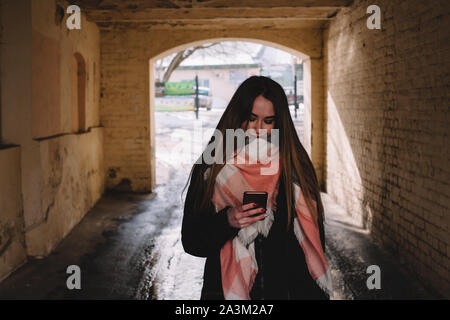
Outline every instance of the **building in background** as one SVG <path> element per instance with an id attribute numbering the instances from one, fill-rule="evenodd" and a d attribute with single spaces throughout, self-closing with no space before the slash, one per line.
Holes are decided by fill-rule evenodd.
<path id="1" fill-rule="evenodd" d="M 295 80 L 295 76 L 297 76 L 297 102 L 299 103 L 303 102 L 303 68 L 302 59 L 301 59 L 286 52 L 278 49 L 266 46 L 262 46 L 254 58 L 254 59 L 261 67 L 260 75 L 269 77 L 280 84 L 285 90 L 289 104 L 294 104 Z"/>
<path id="2" fill-rule="evenodd" d="M 170 81 L 180 81 L 193 80 L 197 74 L 200 87 L 206 87 L 210 89 L 210 93 L 214 100 L 227 104 L 239 85 L 247 78 L 254 75 L 260 75 L 260 65 L 255 63 L 251 63 L 247 64 L 239 64 L 197 65 L 179 66 L 172 74 Z"/>
<path id="3" fill-rule="evenodd" d="M 228 53 L 216 54 L 207 53 L 207 49 L 195 53 L 183 62 L 173 72 L 170 77 L 170 81 L 189 81 L 194 80 L 197 74 L 199 81 L 199 87 L 207 87 L 213 100 L 213 107 L 225 107 L 240 84 L 249 77 L 255 75 L 264 75 L 278 82 L 285 90 L 290 105 L 294 105 L 295 76 L 297 76 L 297 103 L 303 103 L 303 65 L 301 59 L 286 52 L 275 48 L 251 43 L 241 43 L 237 46 L 235 43 L 234 51 L 228 49 Z M 157 73 L 162 74 L 168 63 L 167 61 Z M 240 46 L 246 47 L 239 51 Z"/>

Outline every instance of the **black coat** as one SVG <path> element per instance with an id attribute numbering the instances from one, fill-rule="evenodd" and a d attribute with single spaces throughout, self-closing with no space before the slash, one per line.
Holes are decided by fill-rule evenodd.
<path id="1" fill-rule="evenodd" d="M 294 233 L 292 222 L 290 229 L 286 233 L 287 211 L 283 187 L 281 182 L 277 199 L 277 207 L 274 222 L 266 239 L 260 234 L 255 241 L 255 252 L 259 270 L 250 294 L 251 298 L 256 300 L 269 299 L 326 299 L 330 298 L 318 286 L 309 274 L 302 249 Z M 211 201 L 209 212 L 200 214 L 196 212 L 195 206 L 199 198 L 193 194 L 192 183 L 188 190 L 185 202 L 182 229 L 182 242 L 185 252 L 195 256 L 207 258 L 203 277 L 204 281 L 201 296 L 202 300 L 224 300 L 221 279 L 220 250 L 225 242 L 237 235 L 239 229 L 230 226 L 225 213 L 228 207 L 217 213 Z M 319 223 L 321 243 L 324 249 L 324 235 L 323 224 Z M 192 175 L 198 174 L 197 165 Z"/>

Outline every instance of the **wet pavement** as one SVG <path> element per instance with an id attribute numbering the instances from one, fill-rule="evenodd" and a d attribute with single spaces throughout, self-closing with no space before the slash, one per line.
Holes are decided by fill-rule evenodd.
<path id="1" fill-rule="evenodd" d="M 191 166 L 199 154 L 197 149 L 193 146 L 206 143 L 217 123 L 223 110 L 214 108 L 210 111 L 200 110 L 198 121 L 193 112 L 156 112 L 156 127 L 157 185 L 152 194 L 136 194 L 107 192 L 96 205 L 48 257 L 38 260 L 31 260 L 0 284 L 0 299 L 117 299 L 194 300 L 199 299 L 202 285 L 202 278 L 205 259 L 186 254 L 183 250 L 180 237 L 183 206 L 181 192 L 186 183 Z M 326 255 L 331 267 L 335 292 L 332 299 L 430 299 L 436 297 L 402 269 L 388 253 L 382 251 L 372 244 L 367 233 L 326 195 L 322 194 L 326 216 Z M 69 276 L 66 272 L 68 265 L 79 265 L 81 272 L 81 289 L 67 290 L 66 281 Z M 366 283 L 369 276 L 366 271 L 369 265 L 379 265 L 381 272 L 381 289 L 368 290 Z M 204 139 L 199 135 L 192 134 L 194 122 L 203 129 Z M 300 116 L 294 121 L 301 133 L 302 123 Z"/>

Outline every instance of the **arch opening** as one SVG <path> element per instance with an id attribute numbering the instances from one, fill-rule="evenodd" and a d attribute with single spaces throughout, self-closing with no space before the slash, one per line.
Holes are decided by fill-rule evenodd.
<path id="1" fill-rule="evenodd" d="M 155 95 L 156 90 L 155 85 L 156 76 L 155 67 L 156 62 L 161 59 L 183 50 L 193 47 L 215 42 L 229 42 L 233 41 L 257 44 L 283 51 L 302 60 L 303 68 L 301 74 L 302 79 L 297 79 L 303 83 L 303 102 L 302 106 L 303 114 L 302 124 L 298 131 L 299 137 L 307 152 L 311 153 L 311 92 L 310 94 L 311 87 L 310 83 L 311 77 L 310 73 L 311 69 L 309 65 L 310 61 L 310 57 L 302 52 L 293 49 L 273 42 L 263 40 L 246 38 L 212 38 L 199 41 L 190 42 L 179 45 L 155 55 L 149 59 L 149 93 L 150 115 L 150 133 L 151 167 L 152 185 L 156 186 L 156 136 L 155 138 L 156 131 L 155 110 L 156 112 Z M 196 161 L 194 160 L 191 165 Z"/>

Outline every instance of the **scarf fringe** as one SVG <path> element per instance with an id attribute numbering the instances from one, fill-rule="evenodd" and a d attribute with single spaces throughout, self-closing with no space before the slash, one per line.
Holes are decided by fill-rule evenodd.
<path id="1" fill-rule="evenodd" d="M 262 234 L 266 239 L 268 235 L 272 225 L 274 221 L 274 213 L 270 208 L 266 211 L 269 213 L 264 220 L 261 220 L 247 227 L 240 230 L 237 235 L 238 238 L 241 243 L 248 248 L 248 246 L 257 238 L 258 234 Z"/>
<path id="2" fill-rule="evenodd" d="M 315 281 L 322 291 L 323 291 L 330 297 L 332 296 L 333 288 L 332 284 L 330 271 L 329 267 L 328 267 L 325 274 L 322 275 L 322 276 L 315 280 Z M 297 218 L 295 218 L 294 221 L 294 233 L 300 245 L 303 240 L 304 238 L 304 235 L 299 222 Z"/>
<path id="3" fill-rule="evenodd" d="M 321 290 L 325 292 L 328 296 L 328 297 L 332 297 L 333 291 L 333 287 L 331 277 L 330 269 L 328 267 L 327 270 L 325 274 L 320 277 L 316 280 L 317 285 L 319 286 Z M 324 278 L 325 281 L 319 281 L 320 278 Z"/>

